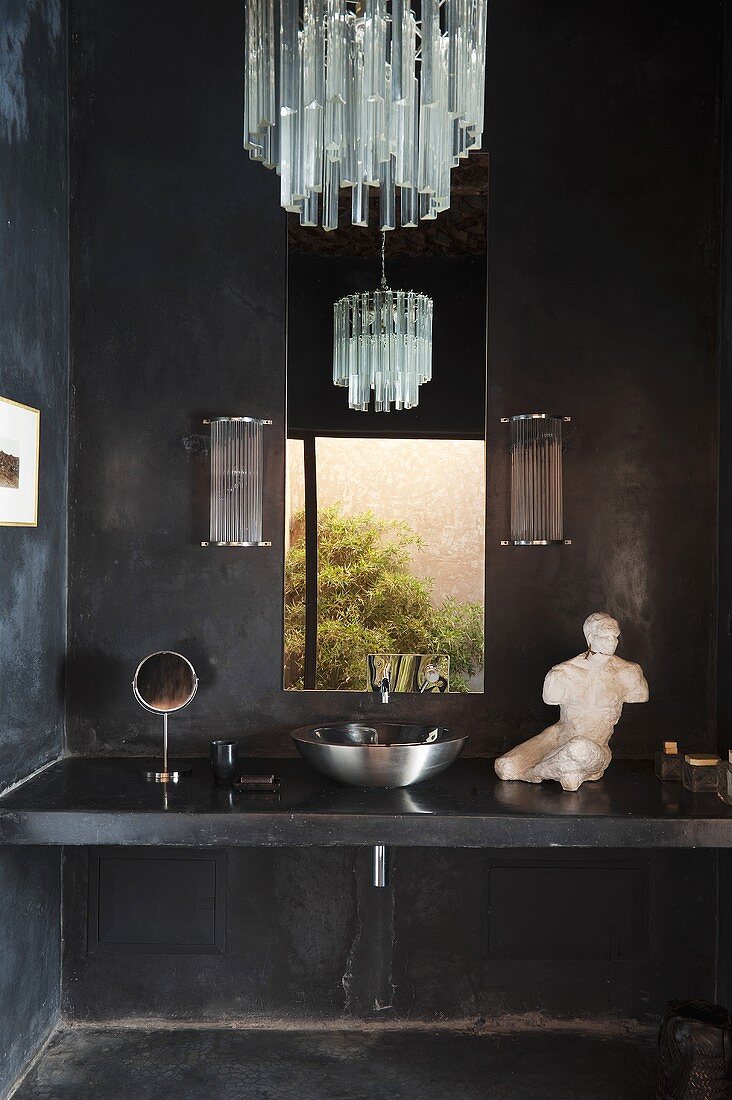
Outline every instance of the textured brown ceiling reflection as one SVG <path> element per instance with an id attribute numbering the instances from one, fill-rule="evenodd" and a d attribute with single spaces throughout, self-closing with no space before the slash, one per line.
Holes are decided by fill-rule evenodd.
<path id="1" fill-rule="evenodd" d="M 480 255 L 486 253 L 488 184 L 488 153 L 473 154 L 453 172 L 452 205 L 435 220 L 421 222 L 418 227 L 389 232 L 387 242 L 388 256 L 408 255 L 414 257 L 434 255 Z M 350 222 L 350 191 L 341 192 L 341 223 L 336 231 L 326 233 L 321 227 L 301 227 L 297 215 L 288 215 L 288 247 L 292 252 L 354 257 L 379 257 L 381 247 L 381 235 L 378 225 L 378 191 L 372 196 L 369 227 L 353 226 Z"/>

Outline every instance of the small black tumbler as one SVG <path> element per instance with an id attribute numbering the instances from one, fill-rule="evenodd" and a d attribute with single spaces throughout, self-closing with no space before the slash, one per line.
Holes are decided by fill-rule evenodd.
<path id="1" fill-rule="evenodd" d="M 212 771 L 215 779 L 219 782 L 234 782 L 238 758 L 238 742 L 223 740 L 211 741 L 210 757 Z"/>

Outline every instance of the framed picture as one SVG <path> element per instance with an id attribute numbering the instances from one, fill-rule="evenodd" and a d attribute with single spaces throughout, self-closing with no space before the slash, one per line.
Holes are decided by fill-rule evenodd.
<path id="1" fill-rule="evenodd" d="M 0 398 L 0 526 L 37 526 L 38 516 L 39 449 L 40 433 L 40 411 L 4 398 Z"/>

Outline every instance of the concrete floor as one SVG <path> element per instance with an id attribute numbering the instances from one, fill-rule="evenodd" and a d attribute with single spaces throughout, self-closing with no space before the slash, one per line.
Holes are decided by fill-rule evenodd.
<path id="1" fill-rule="evenodd" d="M 648 1037 L 635 1041 L 564 1032 L 533 1032 L 500 1036 L 446 1031 L 289 1031 L 279 1030 L 75 1028 L 58 1032 L 15 1093 L 14 1100 L 238 1100 L 521 1100 L 650 1100 L 654 1096 L 655 1043 Z"/>

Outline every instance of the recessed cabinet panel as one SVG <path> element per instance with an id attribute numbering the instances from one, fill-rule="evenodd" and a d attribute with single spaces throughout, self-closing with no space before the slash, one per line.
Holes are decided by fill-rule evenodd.
<path id="1" fill-rule="evenodd" d="M 486 955 L 500 958 L 588 960 L 619 960 L 640 958 L 645 954 L 648 935 L 648 903 L 647 868 L 645 863 L 547 862 L 496 863 L 487 869 L 485 886 L 484 943 Z"/>
<path id="2" fill-rule="evenodd" d="M 225 920 L 226 854 L 160 850 L 124 852 L 106 850 L 99 853 L 92 852 L 90 860 L 89 949 L 95 951 L 142 953 L 200 954 L 219 954 L 225 951 Z"/>

